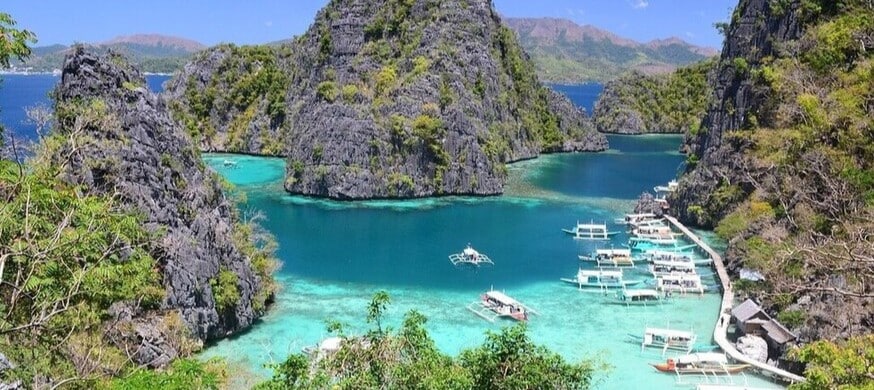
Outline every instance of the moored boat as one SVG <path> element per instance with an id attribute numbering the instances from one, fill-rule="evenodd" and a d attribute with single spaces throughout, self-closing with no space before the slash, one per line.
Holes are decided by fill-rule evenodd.
<path id="1" fill-rule="evenodd" d="M 657 278 L 660 276 L 676 274 L 693 275 L 697 274 L 695 264 L 688 261 L 678 261 L 656 260 L 648 267 L 651 274 Z"/>
<path id="2" fill-rule="evenodd" d="M 600 267 L 615 267 L 619 268 L 635 266 L 633 258 L 629 249 L 598 249 L 591 255 L 581 255 L 577 257 L 582 261 L 595 262 Z"/>
<path id="3" fill-rule="evenodd" d="M 618 224 L 625 224 L 634 226 L 654 221 L 659 221 L 662 219 L 651 213 L 639 213 L 635 214 L 626 214 L 623 218 L 619 218 L 614 221 Z"/>
<path id="4" fill-rule="evenodd" d="M 468 309 L 488 321 L 493 322 L 500 317 L 506 317 L 518 321 L 527 321 L 530 314 L 537 314 L 534 310 L 530 308 L 501 292 L 493 289 L 482 294 L 479 300 L 468 305 Z"/>
<path id="5" fill-rule="evenodd" d="M 641 349 L 652 347 L 662 349 L 663 353 L 669 350 L 677 350 L 689 353 L 694 347 L 697 336 L 695 332 L 663 328 L 649 328 L 645 328 L 643 337 L 633 335 L 629 335 L 632 339 L 641 341 Z"/>
<path id="6" fill-rule="evenodd" d="M 562 231 L 572 235 L 574 239 L 595 240 L 609 240 L 610 237 L 621 233 L 618 231 L 608 231 L 606 224 L 599 224 L 592 222 L 587 224 L 578 222 L 572 229 L 562 229 Z"/>
<path id="7" fill-rule="evenodd" d="M 720 353 L 710 352 L 705 353 L 694 353 L 677 357 L 673 359 L 669 358 L 663 363 L 650 363 L 654 368 L 661 372 L 667 372 L 681 374 L 696 374 L 725 375 L 736 374 L 741 372 L 750 366 L 750 364 L 730 364 L 724 354 Z"/>
<path id="8" fill-rule="evenodd" d="M 620 304 L 628 306 L 645 306 L 656 305 L 664 303 L 665 299 L 658 291 L 651 289 L 622 289 L 621 291 L 617 292 L 614 298 L 610 299 L 610 303 Z"/>
<path id="9" fill-rule="evenodd" d="M 584 287 L 594 287 L 603 289 L 616 288 L 624 288 L 642 283 L 642 280 L 630 281 L 624 280 L 622 269 L 614 269 L 601 268 L 597 269 L 579 269 L 575 279 L 563 278 L 559 280 L 569 283 L 576 284 L 581 289 Z"/>
<path id="10" fill-rule="evenodd" d="M 703 284 L 699 275 L 695 274 L 665 274 L 656 277 L 656 289 L 659 291 L 684 293 L 696 293 L 703 294 L 707 288 Z"/>

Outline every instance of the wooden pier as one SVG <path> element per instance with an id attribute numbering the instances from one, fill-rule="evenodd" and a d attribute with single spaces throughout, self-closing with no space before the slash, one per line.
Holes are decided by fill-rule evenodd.
<path id="1" fill-rule="evenodd" d="M 804 377 L 797 375 L 774 366 L 751 359 L 736 349 L 734 345 L 727 340 L 727 329 L 730 323 L 734 297 L 731 282 L 721 256 L 695 234 L 673 217 L 665 215 L 666 219 L 709 255 L 713 259 L 712 263 L 720 280 L 723 293 L 721 302 L 719 318 L 715 327 L 713 337 L 722 350 L 736 361 L 753 365 L 757 369 L 767 374 L 775 376 L 791 383 L 804 381 Z"/>

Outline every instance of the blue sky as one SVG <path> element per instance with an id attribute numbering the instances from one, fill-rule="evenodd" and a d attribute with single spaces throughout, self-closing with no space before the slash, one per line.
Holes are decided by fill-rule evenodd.
<path id="1" fill-rule="evenodd" d="M 43 2 L 31 0 L 2 0 L 0 11 L 10 13 L 21 27 L 37 32 L 39 40 L 38 46 L 57 43 L 68 44 L 75 42 L 102 42 L 117 36 L 138 33 L 158 33 L 194 39 L 208 45 L 224 42 L 243 44 L 262 43 L 289 38 L 306 30 L 319 8 L 326 4 L 327 0 L 158 0 L 138 1 L 116 0 L 88 0 Z M 504 15 L 514 17 L 557 17 L 570 19 L 580 24 L 589 24 L 609 30 L 621 36 L 640 41 L 676 36 L 699 45 L 721 47 L 721 37 L 712 26 L 714 22 L 727 20 L 738 0 L 494 0 L 497 9 Z"/>

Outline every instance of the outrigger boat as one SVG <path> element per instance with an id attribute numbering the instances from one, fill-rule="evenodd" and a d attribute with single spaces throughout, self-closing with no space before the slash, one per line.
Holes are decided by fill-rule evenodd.
<path id="1" fill-rule="evenodd" d="M 223 159 L 223 166 L 235 168 L 237 166 L 237 162 L 232 160 L 225 159 L 224 161 Z"/>
<path id="2" fill-rule="evenodd" d="M 679 241 L 673 238 L 669 239 L 649 239 L 634 237 L 629 239 L 628 247 L 634 251 L 646 252 L 655 250 L 664 251 L 673 251 L 682 252 L 696 247 L 696 244 L 680 245 Z"/>
<path id="3" fill-rule="evenodd" d="M 628 306 L 645 306 L 661 304 L 666 300 L 658 291 L 650 289 L 624 289 L 616 293 L 615 298 L 610 300 L 610 303 L 620 304 Z"/>
<path id="4" fill-rule="evenodd" d="M 649 270 L 652 275 L 657 278 L 661 276 L 678 274 L 689 275 L 697 275 L 695 264 L 689 261 L 674 261 L 656 260 L 649 266 Z"/>
<path id="5" fill-rule="evenodd" d="M 655 193 L 666 193 L 673 192 L 677 190 L 679 186 L 678 182 L 676 180 L 672 180 L 668 182 L 667 186 L 655 186 L 653 189 Z"/>
<path id="6" fill-rule="evenodd" d="M 695 332 L 661 328 L 645 328 L 644 334 L 642 338 L 640 336 L 629 334 L 629 337 L 636 341 L 640 341 L 642 350 L 648 347 L 653 347 L 661 349 L 663 354 L 668 350 L 677 350 L 689 353 L 694 348 L 697 337 Z"/>
<path id="7" fill-rule="evenodd" d="M 635 265 L 631 254 L 631 250 L 627 249 L 597 249 L 594 254 L 587 256 L 581 255 L 577 257 L 582 261 L 595 262 L 600 267 L 606 266 L 615 267 L 634 267 Z"/>
<path id="8" fill-rule="evenodd" d="M 538 314 L 537 312 L 503 293 L 495 290 L 490 290 L 483 294 L 480 300 L 472 303 L 468 305 L 468 309 L 479 316 L 493 323 L 498 317 L 508 317 L 514 320 L 521 321 L 528 321 L 528 314 Z"/>
<path id="9" fill-rule="evenodd" d="M 466 248 L 460 253 L 449 255 L 449 259 L 454 265 L 463 264 L 479 265 L 484 263 L 489 264 L 494 264 L 488 256 L 479 252 L 474 249 L 468 244 Z"/>
<path id="10" fill-rule="evenodd" d="M 669 359 L 664 363 L 651 363 L 652 366 L 661 372 L 668 372 L 680 374 L 694 374 L 725 375 L 736 374 L 741 372 L 750 366 L 750 364 L 729 364 L 725 355 L 721 353 L 710 352 L 708 353 L 694 353 L 678 357 L 675 359 Z"/>
<path id="11" fill-rule="evenodd" d="M 581 289 L 584 287 L 596 287 L 601 289 L 618 288 L 624 288 L 642 283 L 642 280 L 630 281 L 623 280 L 623 271 L 620 269 L 608 269 L 600 268 L 595 270 L 579 269 L 575 279 L 563 278 L 559 280 L 569 283 L 576 284 Z"/>
<path id="12" fill-rule="evenodd" d="M 607 240 L 612 236 L 619 234 L 621 232 L 615 231 L 607 231 L 607 224 L 597 224 L 593 222 L 586 224 L 577 223 L 573 229 L 562 229 L 563 232 L 573 235 L 573 239 L 600 240 Z"/>
<path id="13" fill-rule="evenodd" d="M 667 251 L 663 250 L 648 250 L 641 256 L 650 263 L 657 261 L 687 262 L 697 265 L 708 265 L 712 263 L 712 259 L 697 259 L 693 258 L 691 253 Z"/>
<path id="14" fill-rule="evenodd" d="M 639 214 L 626 214 L 624 218 L 619 218 L 614 221 L 618 224 L 624 224 L 637 226 L 643 223 L 654 221 L 661 221 L 655 214 L 651 213 L 641 213 Z"/>
<path id="15" fill-rule="evenodd" d="M 658 291 L 686 293 L 693 292 L 703 294 L 707 288 L 702 284 L 700 275 L 694 274 L 667 274 L 665 275 L 656 276 L 656 288 Z"/>
<path id="16" fill-rule="evenodd" d="M 682 233 L 674 233 L 669 226 L 663 225 L 645 225 L 632 229 L 631 233 L 635 237 L 643 239 L 674 239 L 683 235 Z"/>

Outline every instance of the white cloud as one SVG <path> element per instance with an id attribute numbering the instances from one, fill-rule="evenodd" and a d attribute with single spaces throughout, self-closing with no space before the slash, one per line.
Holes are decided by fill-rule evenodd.
<path id="1" fill-rule="evenodd" d="M 649 4 L 648 0 L 632 0 L 631 3 L 632 8 L 637 9 L 645 9 Z"/>
<path id="2" fill-rule="evenodd" d="M 264 25 L 268 28 L 272 27 L 273 23 L 272 21 L 266 21 L 265 20 Z"/>

